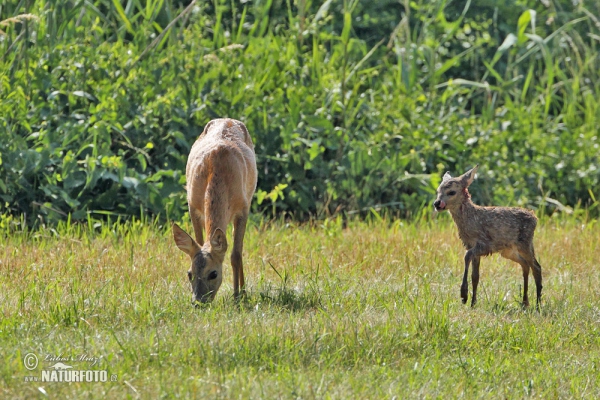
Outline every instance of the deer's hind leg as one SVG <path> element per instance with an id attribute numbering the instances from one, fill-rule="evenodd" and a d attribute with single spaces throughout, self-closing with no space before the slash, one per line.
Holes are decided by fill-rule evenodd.
<path id="1" fill-rule="evenodd" d="M 535 279 L 536 287 L 536 291 L 537 309 L 539 310 L 540 305 L 541 301 L 542 289 L 543 288 L 542 283 L 542 268 L 537 260 L 534 255 L 533 258 L 533 267 L 532 267 L 534 279 Z"/>
<path id="2" fill-rule="evenodd" d="M 542 288 L 542 268 L 535 256 L 533 248 L 533 244 L 529 247 L 523 249 L 519 251 L 520 258 L 528 265 L 528 269 L 531 267 L 534 278 L 536 286 L 536 294 L 537 308 L 539 309 L 540 304 L 541 300 Z"/>
<path id="3" fill-rule="evenodd" d="M 523 274 L 524 285 L 523 286 L 523 307 L 527 307 L 529 306 L 528 293 L 528 281 L 530 266 L 525 262 L 521 261 L 520 263 L 522 268 Z"/>
<path id="4" fill-rule="evenodd" d="M 521 265 L 522 269 L 523 277 L 523 299 L 522 303 L 523 307 L 529 307 L 528 292 L 528 281 L 530 269 L 532 265 L 526 251 L 521 248 L 512 247 L 504 250 L 500 253 L 503 257 L 511 260 L 516 262 Z"/>
<path id="5" fill-rule="evenodd" d="M 248 212 L 244 212 L 244 213 L 235 217 L 233 223 L 233 238 L 234 242 L 231 257 L 231 263 L 233 271 L 234 291 L 234 296 L 237 298 L 240 294 L 240 290 L 242 295 L 245 293 L 244 287 L 245 285 L 244 278 L 242 254 L 243 250 L 243 244 L 248 216 Z"/>

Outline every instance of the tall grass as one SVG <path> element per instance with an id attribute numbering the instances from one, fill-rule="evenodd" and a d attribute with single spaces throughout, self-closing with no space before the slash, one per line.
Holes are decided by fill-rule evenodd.
<path id="1" fill-rule="evenodd" d="M 476 397 L 595 398 L 600 394 L 597 366 L 598 326 L 598 275 L 594 269 L 600 235 L 598 224 L 569 219 L 544 221 L 534 239 L 545 275 L 542 311 L 520 309 L 522 277 L 519 266 L 496 256 L 483 259 L 479 304 L 473 309 L 461 304 L 459 297 L 463 251 L 449 218 L 443 217 L 410 225 L 399 221 L 350 222 L 346 229 L 341 218 L 301 226 L 256 220 L 249 225 L 244 254 L 249 296 L 237 305 L 232 298 L 231 276 L 227 267 L 222 288 L 211 306 L 194 310 L 185 273 L 188 259 L 173 245 L 169 230 L 147 222 L 108 224 L 60 224 L 53 231 L 3 234 L 0 243 L 0 346 L 4 360 L 0 368 L 0 396 L 9 398 L 56 397 L 120 398 L 124 397 L 309 398 L 385 397 L 448 398 Z M 24 383 L 25 376 L 37 376 L 52 364 L 42 357 L 58 355 L 102 357 L 100 364 L 91 368 L 117 375 L 116 383 Z M 36 371 L 25 370 L 22 357 L 33 352 L 42 360 Z M 66 363 L 84 370 L 85 363 Z"/>

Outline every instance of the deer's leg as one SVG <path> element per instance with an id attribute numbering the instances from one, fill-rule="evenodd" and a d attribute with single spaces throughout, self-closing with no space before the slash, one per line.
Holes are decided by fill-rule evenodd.
<path id="1" fill-rule="evenodd" d="M 233 238 L 234 242 L 231 257 L 231 262 L 233 271 L 234 289 L 234 297 L 239 297 L 241 289 L 241 294 L 245 293 L 244 289 L 245 281 L 244 283 L 243 262 L 242 257 L 243 243 L 248 216 L 248 212 L 234 218 Z"/>
<path id="2" fill-rule="evenodd" d="M 196 241 L 201 247 L 203 243 L 203 235 L 204 219 L 202 214 L 196 209 L 189 206 L 189 212 L 192 223 L 194 230 Z"/>
<path id="3" fill-rule="evenodd" d="M 466 303 L 468 299 L 468 273 L 469 265 L 473 259 L 474 258 L 474 254 L 473 249 L 469 249 L 466 253 L 464 259 L 465 263 L 465 267 L 462 284 L 461 287 L 461 297 L 463 304 L 467 304 Z"/>
<path id="4" fill-rule="evenodd" d="M 472 260 L 472 284 L 473 292 L 472 296 L 471 307 L 472 307 L 476 304 L 477 298 L 477 289 L 479 281 L 479 274 L 480 258 L 479 256 L 475 256 Z"/>
<path id="5" fill-rule="evenodd" d="M 524 284 L 523 287 L 523 307 L 527 307 L 529 306 L 528 293 L 528 280 L 529 272 L 530 268 L 528 263 L 527 262 L 524 262 L 520 263 L 522 267 Z"/>
<path id="6" fill-rule="evenodd" d="M 536 259 L 534 254 L 533 247 L 519 251 L 519 254 L 522 260 L 519 261 L 523 268 L 524 280 L 524 294 L 523 305 L 528 306 L 529 304 L 527 295 L 528 275 L 529 269 L 531 268 L 535 280 L 537 292 L 537 308 L 539 309 L 541 299 L 542 287 L 542 270 L 540 265 Z"/>
<path id="7" fill-rule="evenodd" d="M 541 301 L 542 289 L 542 268 L 541 266 L 535 258 L 535 256 L 532 256 L 533 260 L 532 270 L 535 281 L 537 294 L 537 309 L 539 310 L 540 305 Z"/>

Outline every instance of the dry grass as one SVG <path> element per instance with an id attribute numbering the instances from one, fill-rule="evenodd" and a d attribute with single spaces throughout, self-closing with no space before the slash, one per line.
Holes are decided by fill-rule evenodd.
<path id="1" fill-rule="evenodd" d="M 539 226 L 534 244 L 545 274 L 542 312 L 520 309 L 522 279 L 520 266 L 494 256 L 482 260 L 479 302 L 475 309 L 462 305 L 459 297 L 463 251 L 453 226 L 445 216 L 429 223 L 354 223 L 342 230 L 341 221 L 329 220 L 320 225 L 255 224 L 249 228 L 244 252 L 249 296 L 240 304 L 233 303 L 229 268 L 215 303 L 203 309 L 192 309 L 186 274 L 188 260 L 172 243 L 169 232 L 146 223 L 97 227 L 93 235 L 86 226 L 65 226 L 32 234 L 4 234 L 0 248 L 0 347 L 4 361 L 0 367 L 0 398 L 56 397 L 71 398 L 173 397 L 258 398 L 475 398 L 479 397 L 596 398 L 600 395 L 599 365 L 600 325 L 598 255 L 600 228 L 594 221 L 585 225 L 574 221 L 545 221 Z M 26 376 L 36 376 L 51 364 L 43 361 L 33 373 L 24 369 L 23 356 L 31 351 L 41 358 L 49 354 L 102 356 L 102 361 L 91 369 L 105 369 L 118 380 L 104 383 L 60 383 L 24 382 Z"/>

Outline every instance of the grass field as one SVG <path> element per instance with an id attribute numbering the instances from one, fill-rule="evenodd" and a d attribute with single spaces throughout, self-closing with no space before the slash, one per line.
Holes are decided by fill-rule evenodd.
<path id="1" fill-rule="evenodd" d="M 600 318 L 598 252 L 600 248 L 600 224 L 548 219 L 539 224 L 535 241 L 538 257 L 544 269 L 544 290 L 542 311 L 520 309 L 522 278 L 520 266 L 495 256 L 482 260 L 479 302 L 474 309 L 460 303 L 459 290 L 463 269 L 463 249 L 447 214 L 422 223 L 390 222 L 351 222 L 344 230 L 338 219 L 305 226 L 255 223 L 249 227 L 245 244 L 245 265 L 248 297 L 238 305 L 232 299 L 231 273 L 228 260 L 222 286 L 213 305 L 194 310 L 187 279 L 188 258 L 173 245 L 169 230 L 148 222 L 116 225 L 63 225 L 33 233 L 0 234 L 0 357 L 0 398 L 395 398 L 600 398 Z M 44 357 L 102 357 L 98 365 L 88 366 L 85 361 L 66 362 L 76 369 L 107 370 L 108 382 L 88 383 L 24 382 L 53 364 Z M 23 360 L 27 353 L 37 354 L 39 366 L 31 372 L 25 368 Z M 534 284 L 529 295 L 534 299 Z"/>

